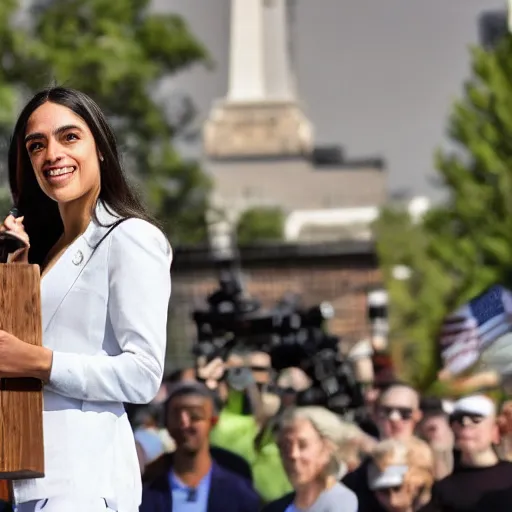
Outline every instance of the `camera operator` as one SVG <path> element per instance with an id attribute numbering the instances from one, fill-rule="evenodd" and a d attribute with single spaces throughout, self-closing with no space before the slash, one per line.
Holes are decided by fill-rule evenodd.
<path id="1" fill-rule="evenodd" d="M 278 449 L 272 434 L 272 422 L 280 407 L 279 395 L 273 393 L 274 375 L 269 355 L 258 350 L 233 350 L 224 363 L 219 357 L 207 364 L 200 359 L 197 372 L 198 378 L 206 383 L 213 390 L 225 390 L 225 399 L 217 424 L 211 433 L 210 439 L 213 446 L 223 448 L 243 457 L 251 466 L 255 488 L 264 501 L 271 501 L 289 492 L 291 488 L 283 468 Z"/>
<path id="2" fill-rule="evenodd" d="M 265 500 L 273 500 L 292 490 L 283 468 L 273 433 L 277 413 L 283 411 L 282 397 L 298 406 L 322 406 L 350 421 L 364 402 L 360 384 L 355 377 L 353 365 L 340 351 L 340 339 L 328 331 L 328 320 L 335 314 L 332 306 L 325 302 L 307 308 L 298 295 L 288 294 L 271 309 L 264 309 L 259 301 L 246 293 L 243 284 L 243 276 L 236 261 L 224 261 L 220 269 L 219 288 L 207 297 L 206 306 L 194 310 L 192 315 L 197 329 L 197 342 L 194 349 L 198 362 L 198 377 L 221 397 L 223 407 L 217 424 L 211 435 L 212 444 L 223 447 L 245 457 L 252 467 L 255 487 Z M 310 386 L 296 393 L 284 393 L 276 387 L 276 375 L 287 368 L 300 368 L 310 381 Z"/>

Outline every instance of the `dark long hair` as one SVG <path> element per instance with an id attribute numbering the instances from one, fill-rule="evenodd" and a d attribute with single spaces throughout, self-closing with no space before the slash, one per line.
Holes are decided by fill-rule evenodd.
<path id="1" fill-rule="evenodd" d="M 35 110 L 48 101 L 68 108 L 84 120 L 93 135 L 98 151 L 104 158 L 100 163 L 100 189 L 99 198 L 110 212 L 116 214 L 122 218 L 139 218 L 157 224 L 129 184 L 121 165 L 115 136 L 99 106 L 87 95 L 79 91 L 63 87 L 51 87 L 37 93 L 22 110 L 15 126 L 8 153 L 8 166 L 10 187 L 14 202 L 21 214 L 25 216 L 24 223 L 31 245 L 28 261 L 42 265 L 46 256 L 63 232 L 63 226 L 57 203 L 44 193 L 37 182 L 24 142 L 28 120 Z M 92 214 L 94 222 L 100 224 L 93 209 Z"/>

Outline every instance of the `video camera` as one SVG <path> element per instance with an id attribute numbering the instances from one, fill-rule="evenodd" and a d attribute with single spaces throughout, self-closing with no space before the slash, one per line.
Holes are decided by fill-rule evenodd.
<path id="1" fill-rule="evenodd" d="M 263 309 L 259 301 L 245 293 L 240 272 L 233 263 L 221 269 L 218 289 L 207 298 L 207 308 L 194 310 L 192 316 L 197 328 L 197 342 L 194 348 L 195 356 L 204 356 L 208 362 L 218 357 L 225 359 L 233 348 L 238 347 L 266 352 L 270 355 L 272 367 L 278 372 L 289 367 L 300 367 L 312 381 L 312 386 L 297 396 L 298 405 L 322 405 L 343 414 L 363 405 L 363 395 L 355 378 L 351 362 L 343 359 L 339 351 L 339 338 L 326 333 L 325 321 L 333 315 L 331 304 L 325 303 L 309 308 L 302 307 L 299 297 L 288 294 L 270 310 Z"/>

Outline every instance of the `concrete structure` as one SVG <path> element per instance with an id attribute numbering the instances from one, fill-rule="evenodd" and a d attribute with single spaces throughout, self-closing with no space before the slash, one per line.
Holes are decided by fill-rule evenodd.
<path id="1" fill-rule="evenodd" d="M 204 128 L 204 145 L 206 154 L 213 158 L 229 157 L 303 155 L 311 152 L 313 139 L 311 125 L 305 117 L 296 100 L 289 54 L 289 40 L 287 18 L 287 0 L 232 0 L 229 81 L 227 97 L 215 104 Z"/>
<path id="2" fill-rule="evenodd" d="M 249 208 L 262 206 L 281 207 L 287 216 L 285 234 L 287 241 L 320 242 L 347 239 L 366 239 L 370 236 L 369 223 L 375 219 L 378 209 L 386 200 L 386 175 L 381 160 L 347 161 L 339 148 L 318 149 L 314 147 L 313 129 L 302 110 L 298 98 L 292 63 L 293 43 L 290 39 L 288 10 L 290 6 L 288 0 L 232 0 L 230 24 L 230 59 L 228 91 L 224 99 L 214 102 L 210 115 L 204 126 L 204 148 L 207 168 L 213 177 L 215 186 L 214 205 L 225 212 L 233 225 L 241 213 Z"/>
<path id="3" fill-rule="evenodd" d="M 483 11 L 506 9 L 507 0 L 434 0 L 422 1 L 400 0 L 294 0 L 295 4 L 289 31 L 294 43 L 292 65 L 303 110 L 314 127 L 315 144 L 320 146 L 342 143 L 349 157 L 381 156 L 386 163 L 388 188 L 391 195 L 409 198 L 420 195 L 436 201 L 444 199 L 444 189 L 436 183 L 433 156 L 435 149 L 448 144 L 446 123 L 453 101 L 463 94 L 463 84 L 470 74 L 468 46 L 479 43 L 478 20 Z M 225 97 L 229 88 L 229 73 L 231 0 L 152 0 L 152 7 L 156 12 L 181 14 L 198 38 L 208 48 L 214 67 L 193 66 L 179 74 L 170 76 L 162 85 L 162 97 L 189 95 L 198 109 L 194 128 L 199 129 L 210 114 L 213 101 Z M 187 135 L 179 143 L 179 148 L 186 157 L 200 158 L 202 151 L 202 138 L 192 138 Z"/>

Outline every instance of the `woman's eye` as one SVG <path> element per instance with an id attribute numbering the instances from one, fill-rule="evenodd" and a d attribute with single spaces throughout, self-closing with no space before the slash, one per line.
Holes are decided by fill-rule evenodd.
<path id="1" fill-rule="evenodd" d="M 29 153 L 32 153 L 37 150 L 42 148 L 42 144 L 39 142 L 34 142 L 29 145 L 28 148 Z"/>
<path id="2" fill-rule="evenodd" d="M 69 141 L 78 140 L 78 138 L 76 134 L 72 133 L 68 133 L 66 136 L 66 140 Z"/>

